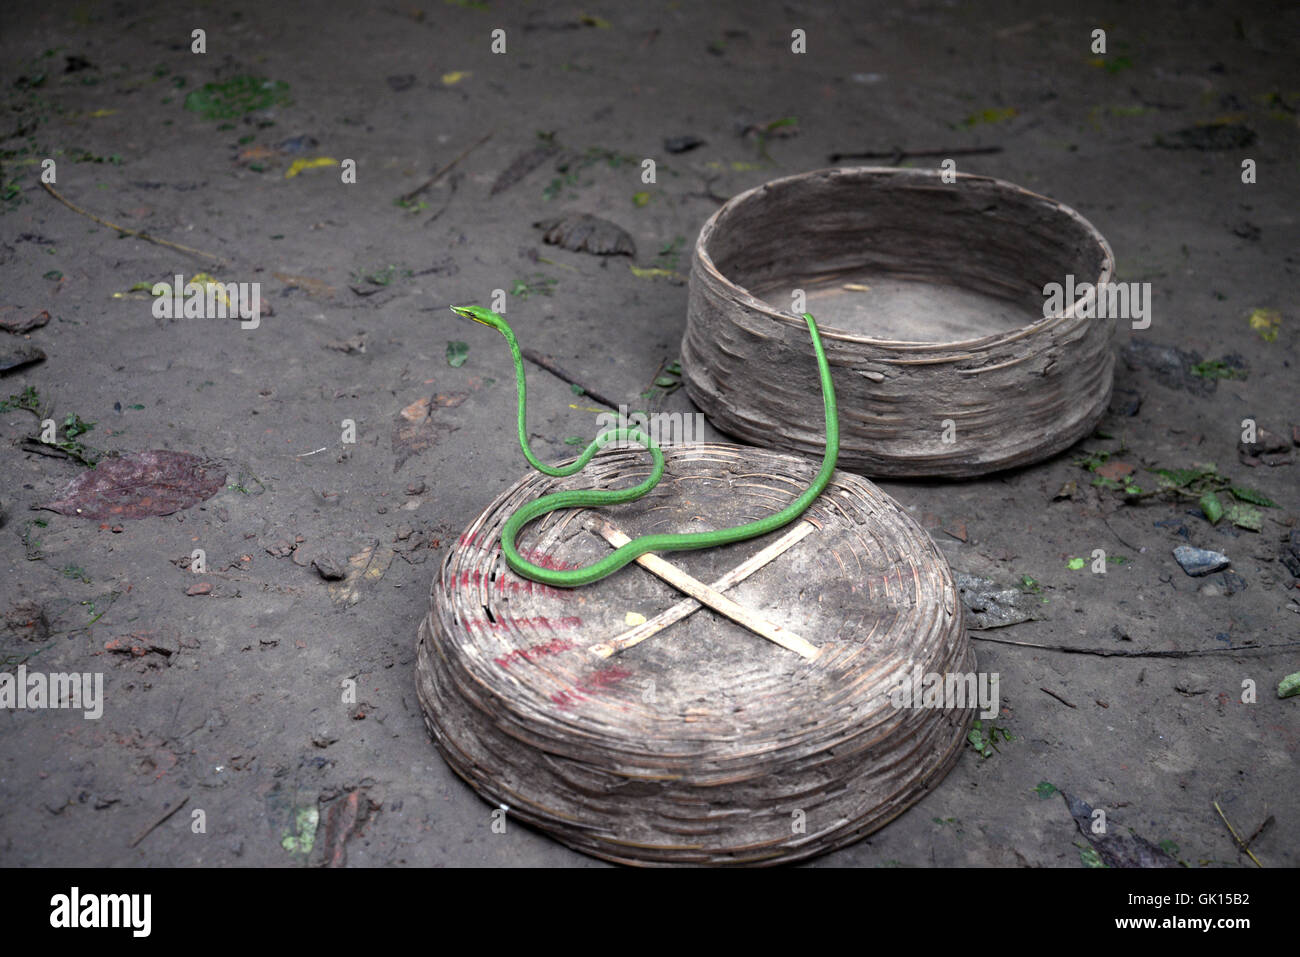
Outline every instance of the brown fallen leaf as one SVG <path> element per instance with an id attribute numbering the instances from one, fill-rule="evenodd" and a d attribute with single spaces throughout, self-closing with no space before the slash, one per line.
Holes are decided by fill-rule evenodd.
<path id="1" fill-rule="evenodd" d="M 597 255 L 621 255 L 636 256 L 635 242 L 627 231 L 611 221 L 587 214 L 569 213 L 556 218 L 535 222 L 534 226 L 543 230 L 543 242 L 569 250 Z"/>
<path id="2" fill-rule="evenodd" d="M 410 422 L 421 422 L 429 416 L 429 410 L 431 399 L 426 397 L 417 400 L 401 410 L 400 416 Z"/>
<path id="3" fill-rule="evenodd" d="M 136 519 L 152 516 L 163 516 L 188 508 L 213 496 L 225 486 L 227 472 L 219 463 L 211 462 L 189 453 L 166 450 L 153 450 L 102 459 L 95 468 L 81 473 L 65 487 L 59 498 L 37 507 L 72 516 L 93 519 Z"/>
<path id="4" fill-rule="evenodd" d="M 309 296 L 315 299 L 333 299 L 336 291 L 335 287 L 329 285 L 325 281 L 308 277 L 279 272 L 272 272 L 274 277 L 289 286 L 303 289 Z"/>
<path id="5" fill-rule="evenodd" d="M 1078 496 L 1078 487 L 1076 481 L 1072 480 L 1064 483 L 1054 496 L 1052 500 L 1068 499 L 1075 500 Z"/>
<path id="6" fill-rule="evenodd" d="M 392 449 L 395 457 L 394 472 L 398 471 L 407 460 L 433 447 L 441 436 L 452 431 L 453 427 L 444 424 L 432 418 L 433 398 L 424 397 L 402 409 L 395 418 L 391 438 Z"/>
<path id="7" fill-rule="evenodd" d="M 346 863 L 346 842 L 359 831 L 373 811 L 378 810 L 380 806 L 371 801 L 361 790 L 353 790 L 343 799 L 334 803 L 327 813 L 325 825 L 325 858 L 323 866 L 327 868 L 343 867 Z"/>
<path id="8" fill-rule="evenodd" d="M 126 654 L 136 657 L 142 657 L 153 652 L 169 659 L 179 650 L 176 640 L 157 630 L 145 630 L 115 637 L 105 643 L 105 650 L 112 653 Z"/>
<path id="9" fill-rule="evenodd" d="M 245 148 L 238 153 L 235 162 L 239 165 L 245 165 L 257 161 L 270 160 L 282 155 L 279 150 L 261 145 L 255 144 Z"/>
<path id="10" fill-rule="evenodd" d="M 51 317 L 47 310 L 43 310 L 27 318 L 12 318 L 0 319 L 0 329 L 15 334 L 23 334 L 43 326 L 49 322 Z"/>
<path id="11" fill-rule="evenodd" d="M 1109 461 L 1097 467 L 1095 471 L 1097 475 L 1103 478 L 1119 481 L 1135 472 L 1134 466 L 1121 461 Z"/>
<path id="12" fill-rule="evenodd" d="M 345 580 L 326 586 L 332 600 L 337 604 L 349 606 L 360 602 L 362 583 L 375 582 L 383 577 L 396 554 L 394 550 L 375 541 L 357 553 L 349 557 Z"/>
<path id="13" fill-rule="evenodd" d="M 1116 868 L 1177 868 L 1180 864 L 1168 851 L 1131 830 L 1126 834 L 1115 828 L 1110 832 L 1103 831 L 1099 834 L 1094 831 L 1093 808 L 1080 798 L 1062 791 L 1061 795 L 1080 832 L 1107 867 Z"/>

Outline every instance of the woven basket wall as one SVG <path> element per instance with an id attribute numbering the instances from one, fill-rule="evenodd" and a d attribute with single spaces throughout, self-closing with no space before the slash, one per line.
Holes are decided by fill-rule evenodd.
<path id="1" fill-rule="evenodd" d="M 428 729 L 448 764 L 491 804 L 508 807 L 507 820 L 537 826 L 571 847 L 608 860 L 641 864 L 770 864 L 809 857 L 852 842 L 880 827 L 934 788 L 959 755 L 973 711 L 896 708 L 889 697 L 900 672 L 971 672 L 975 667 L 950 569 L 928 536 L 894 501 L 865 479 L 841 471 L 801 520 L 814 525 L 809 535 L 726 594 L 820 646 L 811 662 L 704 608 L 612 658 L 598 658 L 589 648 L 626 630 L 633 614 L 649 618 L 684 598 L 636 564 L 583 589 L 553 590 L 517 577 L 502 560 L 498 535 L 506 517 L 523 501 L 564 488 L 623 486 L 646 476 L 650 461 L 643 451 L 606 451 L 577 476 L 561 480 L 533 473 L 500 496 L 469 526 L 440 569 L 419 631 L 416 681 Z M 777 511 L 814 478 L 815 465 L 797 457 L 727 444 L 667 446 L 667 471 L 661 485 L 639 502 L 608 509 L 559 511 L 524 530 L 521 552 L 563 565 L 587 564 L 611 547 L 589 530 L 597 513 L 630 535 L 721 528 Z M 729 547 L 663 556 L 704 582 L 713 582 L 787 530 Z"/>
<path id="2" fill-rule="evenodd" d="M 955 342 L 928 341 L 946 317 L 920 307 L 909 323 L 915 334 L 889 339 L 845 332 L 819 321 L 840 402 L 841 466 L 879 477 L 966 477 L 1041 460 L 1089 435 L 1110 400 L 1115 319 L 1078 318 L 1074 306 L 1045 319 L 1043 286 L 1074 274 L 1077 283 L 1109 282 L 1114 260 L 1104 238 L 1076 211 L 1000 180 L 959 174 L 947 185 L 936 171 L 862 168 L 824 170 L 774 181 L 732 198 L 704 225 L 695 247 L 682 358 L 687 393 L 718 429 L 759 446 L 819 455 L 822 425 L 819 381 L 805 322 L 790 311 L 790 301 L 768 302 L 752 291 L 774 285 L 815 287 L 844 276 L 865 276 L 950 286 L 996 299 L 1024 316 L 1024 324 Z M 944 442 L 944 420 L 953 421 L 952 442 Z M 870 296 L 863 299 L 870 328 Z"/>

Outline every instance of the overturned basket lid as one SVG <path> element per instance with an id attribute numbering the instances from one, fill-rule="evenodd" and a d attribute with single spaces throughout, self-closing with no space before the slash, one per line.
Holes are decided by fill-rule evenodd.
<path id="1" fill-rule="evenodd" d="M 522 502 L 563 488 L 620 486 L 646 477 L 650 460 L 640 449 L 602 452 L 581 475 L 561 480 L 534 473 L 507 490 L 472 523 L 442 564 L 419 633 L 416 678 L 425 721 L 445 760 L 486 800 L 580 851 L 622 863 L 768 864 L 804 858 L 854 842 L 889 821 L 936 785 L 958 757 L 972 710 L 895 706 L 902 676 L 974 672 L 974 664 L 950 570 L 930 538 L 893 500 L 863 478 L 840 471 L 802 519 L 768 536 L 721 548 L 662 555 L 678 569 L 726 594 L 752 619 L 746 628 L 673 590 L 639 562 L 585 588 L 562 591 L 515 576 L 502 559 L 498 535 L 505 520 Z M 812 480 L 817 468 L 796 456 L 723 444 L 666 446 L 667 471 L 660 485 L 638 502 L 606 509 L 559 511 L 527 528 L 518 545 L 529 560 L 563 567 L 586 564 L 608 553 L 611 528 L 628 535 L 713 530 L 777 511 Z"/>
<path id="2" fill-rule="evenodd" d="M 1089 435 L 1108 404 L 1112 381 L 1115 317 L 1095 290 L 1113 278 L 1113 255 L 1101 234 L 1078 213 L 1055 201 L 991 177 L 892 168 L 846 168 L 815 171 L 773 181 L 732 198 L 705 223 L 695 246 L 681 364 L 687 393 L 718 429 L 756 445 L 819 455 L 820 391 L 800 311 L 813 312 L 820 326 L 839 401 L 841 432 L 840 466 L 875 476 L 966 477 L 1041 460 Z M 1060 287 L 1059 308 L 1045 288 Z"/>

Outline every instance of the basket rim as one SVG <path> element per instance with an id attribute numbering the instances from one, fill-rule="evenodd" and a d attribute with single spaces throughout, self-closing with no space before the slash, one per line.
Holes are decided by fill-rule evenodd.
<path id="1" fill-rule="evenodd" d="M 1103 320 L 1080 318 L 1077 313 L 1084 303 L 1095 297 L 1098 287 L 1109 282 L 1114 274 L 1114 256 L 1108 241 L 1089 220 L 1068 205 L 1000 178 L 956 171 L 952 174 L 963 180 L 986 183 L 1042 203 L 1075 222 L 1103 253 L 1100 273 L 1091 283 L 1091 291 L 1072 302 L 1062 311 L 1013 329 L 970 339 L 941 341 L 885 339 L 845 332 L 832 326 L 817 324 L 823 339 L 909 353 L 946 352 L 952 350 L 983 350 L 1041 334 L 1061 325 Z M 872 166 L 832 166 L 794 174 L 767 181 L 733 196 L 708 218 L 698 234 L 694 250 L 694 263 L 718 280 L 733 301 L 763 316 L 802 329 L 803 318 L 777 309 L 722 273 L 706 249 L 721 219 L 743 205 L 770 191 L 795 182 L 841 175 L 856 178 L 899 177 L 909 179 L 939 179 L 945 171 L 936 169 L 919 169 Z"/>

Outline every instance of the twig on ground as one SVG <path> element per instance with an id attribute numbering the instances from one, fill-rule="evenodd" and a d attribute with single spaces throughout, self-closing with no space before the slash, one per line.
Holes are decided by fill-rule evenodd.
<path id="1" fill-rule="evenodd" d="M 1072 709 L 1077 709 L 1077 706 L 1070 702 L 1060 695 L 1044 687 L 1040 687 L 1041 691 L 1063 704 Z"/>
<path id="2" fill-rule="evenodd" d="M 583 390 L 583 394 L 612 410 L 618 410 L 618 404 L 589 388 L 572 374 L 563 369 L 550 357 L 525 347 L 521 352 L 524 358 L 569 384 L 577 386 Z"/>
<path id="3" fill-rule="evenodd" d="M 1140 546 L 1136 546 L 1128 542 L 1119 535 L 1109 523 L 1107 519 L 1103 516 L 1102 521 L 1119 542 L 1135 552 L 1141 552 Z"/>
<path id="4" fill-rule="evenodd" d="M 175 806 L 168 810 L 159 817 L 136 837 L 128 846 L 134 848 L 155 829 L 163 824 L 182 808 L 185 806 L 189 799 L 188 793 Z"/>
<path id="5" fill-rule="evenodd" d="M 441 168 L 422 184 L 401 197 L 399 201 L 404 204 L 409 204 L 418 195 L 432 186 L 467 156 L 494 135 L 490 132 L 468 147 L 452 160 Z"/>
<path id="6" fill-rule="evenodd" d="M 1270 814 L 1259 826 L 1245 842 L 1247 846 L 1252 845 L 1258 837 L 1262 835 L 1267 829 L 1275 823 L 1275 817 Z"/>
<path id="7" fill-rule="evenodd" d="M 1257 867 L 1262 867 L 1262 865 L 1249 848 L 1248 844 L 1241 839 L 1224 814 L 1217 801 L 1213 801 L 1213 806 L 1223 821 L 1234 841 L 1241 850 L 1247 854 Z"/>
<path id="8" fill-rule="evenodd" d="M 1263 645 L 1244 646 L 1236 648 L 1219 648 L 1184 650 L 1135 650 L 1077 647 L 1062 645 L 1049 645 L 971 634 L 971 639 L 1040 650 L 1093 655 L 1104 657 L 1161 658 L 1183 658 L 1223 654 L 1238 654 L 1266 650 L 1286 648 L 1294 650 L 1300 647 L 1300 642 L 1286 642 Z"/>
<path id="9" fill-rule="evenodd" d="M 73 203 L 64 197 L 49 184 L 42 182 L 42 186 L 50 195 L 75 212 L 124 235 L 134 236 L 143 240 L 204 258 L 220 264 L 225 261 L 222 257 L 177 243 L 155 237 L 145 232 L 129 229 L 105 220 Z"/>
<path id="10" fill-rule="evenodd" d="M 832 153 L 828 158 L 829 162 L 836 163 L 846 159 L 890 159 L 892 166 L 906 158 L 933 157 L 938 156 L 942 157 L 999 153 L 1004 149 L 1000 146 L 989 146 L 985 147 L 975 147 L 910 150 L 899 148 L 884 150 L 844 153 Z"/>

